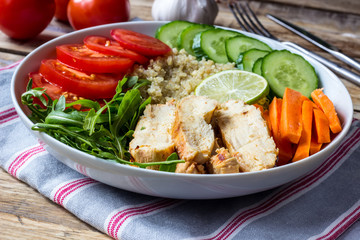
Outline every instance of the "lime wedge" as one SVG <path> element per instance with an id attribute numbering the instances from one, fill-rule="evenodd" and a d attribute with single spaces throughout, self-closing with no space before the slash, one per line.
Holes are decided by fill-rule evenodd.
<path id="1" fill-rule="evenodd" d="M 249 104 L 255 103 L 255 102 L 264 97 L 269 93 L 269 87 L 267 81 L 261 76 L 254 73 L 249 72 L 240 70 L 226 70 L 215 74 L 205 79 L 199 84 L 195 90 L 195 95 L 200 96 L 206 96 L 212 99 L 214 99 L 220 102 L 225 102 L 231 99 L 237 100 L 241 100 Z"/>

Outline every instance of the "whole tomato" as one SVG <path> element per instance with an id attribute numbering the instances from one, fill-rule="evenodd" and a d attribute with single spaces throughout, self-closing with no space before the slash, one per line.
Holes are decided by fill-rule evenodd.
<path id="1" fill-rule="evenodd" d="M 71 25 L 76 30 L 93 26 L 110 23 L 121 22 L 128 21 L 130 13 L 130 5 L 128 0 L 70 0 L 67 10 L 68 18 Z"/>
<path id="2" fill-rule="evenodd" d="M 55 10 L 55 4 L 54 0 L 0 0 L 0 30 L 10 37 L 16 39 L 28 39 L 34 37 L 44 30 L 53 18 Z"/>
<path id="3" fill-rule="evenodd" d="M 55 14 L 55 18 L 61 21 L 67 22 L 68 21 L 67 12 L 67 6 L 69 2 L 69 0 L 55 0 L 56 7 Z"/>

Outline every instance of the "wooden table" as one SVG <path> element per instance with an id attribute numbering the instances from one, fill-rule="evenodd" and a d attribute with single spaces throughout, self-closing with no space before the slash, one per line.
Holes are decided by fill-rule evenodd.
<path id="1" fill-rule="evenodd" d="M 277 15 L 309 30 L 339 48 L 346 54 L 360 61 L 360 0 L 346 0 L 342 1 L 332 0 L 301 0 L 297 1 L 283 0 L 277 0 L 267 1 L 263 0 L 249 3 L 259 17 L 265 27 L 269 29 L 271 33 L 280 39 L 295 42 L 341 65 L 346 66 L 328 54 L 266 18 L 265 13 Z M 0 239 L 13 239 L 21 237 L 21 239 L 108 239 L 108 236 L 100 232 L 78 219 L 66 210 L 44 197 L 24 183 L 12 177 L 0 168 Z M 21 42 L 10 39 L 0 32 L 0 67 L 21 59 L 34 49 L 46 41 L 70 31 L 71 27 L 53 20 L 48 28 L 36 38 L 27 42 Z M 152 20 L 151 12 L 152 0 L 131 0 L 131 16 L 147 20 Z M 220 10 L 214 24 L 240 29 L 225 3 L 220 3 Z M 354 117 L 360 118 L 360 88 L 349 82 L 342 79 L 352 98 L 354 106 Z"/>

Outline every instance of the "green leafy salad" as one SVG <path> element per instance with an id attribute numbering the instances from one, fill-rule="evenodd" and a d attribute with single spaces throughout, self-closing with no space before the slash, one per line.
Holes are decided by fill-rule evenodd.
<path id="1" fill-rule="evenodd" d="M 128 149 L 135 127 L 147 104 L 151 102 L 151 98 L 143 99 L 138 88 L 149 84 L 149 81 L 135 77 L 124 77 L 118 84 L 115 94 L 112 99 L 101 104 L 99 102 L 86 99 L 81 99 L 67 104 L 64 95 L 53 101 L 47 94 L 45 89 L 41 88 L 32 88 L 32 80 L 29 81 L 26 92 L 22 94 L 22 103 L 28 107 L 32 112 L 30 117 L 35 123 L 32 128 L 33 130 L 46 133 L 59 141 L 79 150 L 98 157 L 119 163 L 131 165 L 143 168 L 154 165 L 160 165 L 160 171 L 167 171 L 174 172 L 176 164 L 184 161 L 179 159 L 176 153 L 170 155 L 166 161 L 162 162 L 140 163 L 131 161 L 131 157 Z M 76 105 L 81 105 L 81 109 L 77 110 Z"/>

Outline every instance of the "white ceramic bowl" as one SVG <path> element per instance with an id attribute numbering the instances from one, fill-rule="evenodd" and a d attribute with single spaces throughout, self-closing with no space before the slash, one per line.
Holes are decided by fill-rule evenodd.
<path id="1" fill-rule="evenodd" d="M 66 145 L 43 133 L 33 131 L 34 134 L 46 144 L 46 149 L 60 161 L 77 171 L 99 181 L 118 188 L 149 195 L 172 198 L 193 199 L 210 199 L 240 196 L 258 192 L 276 187 L 294 180 L 308 173 L 321 165 L 324 161 L 340 143 L 350 128 L 353 114 L 353 105 L 348 92 L 339 79 L 330 71 L 319 63 L 305 57 L 314 67 L 320 79 L 320 86 L 334 103 L 341 120 L 343 129 L 328 146 L 319 152 L 301 161 L 283 166 L 257 172 L 220 175 L 201 175 L 179 174 L 142 169 L 115 163 L 89 155 Z M 84 37 L 88 35 L 100 35 L 109 36 L 110 29 L 123 28 L 147 34 L 153 36 L 157 28 L 166 22 L 131 22 L 99 26 L 74 32 L 50 41 L 36 49 L 25 58 L 19 66 L 13 76 L 11 88 L 12 98 L 16 110 L 25 125 L 30 129 L 33 124 L 28 118 L 29 110 L 21 104 L 20 96 L 25 90 L 27 82 L 27 73 L 38 70 L 41 59 L 55 57 L 55 47 L 62 44 L 75 43 L 81 43 Z M 252 34 L 242 32 L 242 33 L 259 39 L 267 43 L 274 49 L 284 49 L 288 48 L 278 42 Z"/>

